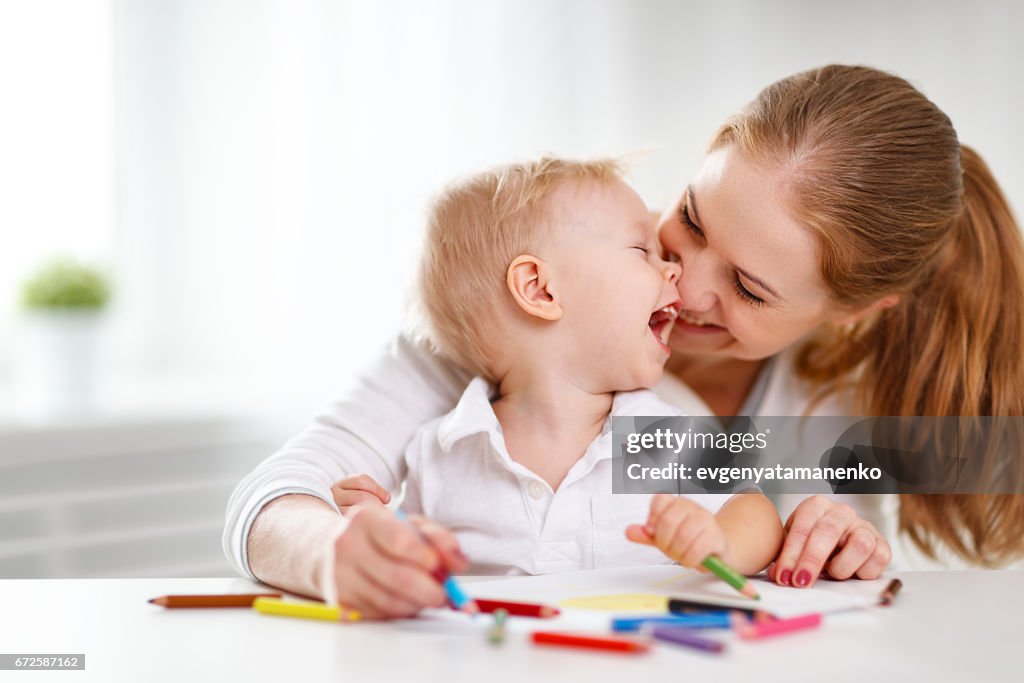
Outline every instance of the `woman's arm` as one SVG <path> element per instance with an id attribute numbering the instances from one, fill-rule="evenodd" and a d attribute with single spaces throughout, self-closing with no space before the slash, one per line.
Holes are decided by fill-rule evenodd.
<path id="1" fill-rule="evenodd" d="M 367 474 L 391 491 L 397 491 L 405 474 L 403 450 L 421 424 L 450 410 L 468 381 L 468 375 L 433 355 L 426 349 L 403 336 L 398 338 L 343 398 L 335 403 L 308 428 L 263 462 L 240 482 L 229 500 L 223 539 L 224 553 L 239 572 L 255 578 L 250 564 L 263 562 L 263 558 L 251 558 L 247 541 L 256 519 L 271 501 L 289 494 L 301 494 L 323 501 L 323 507 L 338 517 L 331 493 L 332 483 L 352 474 Z M 286 536 L 271 534 L 250 549 L 259 555 L 266 553 L 273 564 L 275 555 L 297 556 Z M 327 525 L 317 523 L 318 534 L 324 532 Z"/>
<path id="2" fill-rule="evenodd" d="M 284 495 L 266 505 L 253 524 L 248 540 L 252 571 L 264 583 L 354 609 L 369 618 L 411 617 L 425 607 L 441 607 L 446 602 L 439 579 L 440 571 L 464 571 L 468 565 L 452 533 L 423 518 L 411 518 L 416 530 L 382 507 L 355 509 L 346 516 L 339 516 L 331 506 L 316 498 L 303 495 Z"/>

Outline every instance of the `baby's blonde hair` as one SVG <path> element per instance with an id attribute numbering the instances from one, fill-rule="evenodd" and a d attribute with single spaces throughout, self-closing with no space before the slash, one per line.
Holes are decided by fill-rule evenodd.
<path id="1" fill-rule="evenodd" d="M 551 227 L 548 199 L 556 189 L 568 182 L 592 181 L 604 183 L 622 179 L 622 164 L 614 159 L 579 161 L 543 157 L 534 161 L 505 165 L 469 177 L 448 186 L 435 201 L 430 212 L 417 285 L 418 296 L 426 337 L 436 351 L 468 370 L 494 381 L 495 337 L 504 333 L 501 312 L 511 297 L 506 287 L 507 268 L 516 257 L 536 250 L 541 239 Z"/>

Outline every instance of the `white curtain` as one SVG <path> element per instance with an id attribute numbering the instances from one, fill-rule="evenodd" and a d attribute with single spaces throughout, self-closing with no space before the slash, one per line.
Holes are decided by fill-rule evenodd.
<path id="1" fill-rule="evenodd" d="M 31 163 L 38 143 L 59 144 L 46 169 L 4 166 L 3 195 L 13 186 L 20 196 L 0 202 L 0 224 L 12 249 L 0 250 L 0 267 L 11 273 L 26 260 L 32 238 L 13 230 L 40 205 L 49 225 L 74 226 L 74 238 L 55 232 L 44 240 L 107 255 L 119 276 L 115 335 L 109 350 L 113 374 L 170 373 L 243 400 L 257 396 L 304 414 L 328 400 L 397 329 L 427 199 L 452 177 L 491 164 L 545 152 L 584 156 L 645 150 L 632 177 L 652 207 L 665 204 L 695 170 L 707 139 L 721 121 L 769 82 L 794 71 L 834 61 L 872 64 L 897 72 L 921 87 L 951 115 L 962 136 L 986 156 L 1018 209 L 1024 202 L 1024 130 L 1017 121 L 1024 102 L 1019 35 L 1024 31 L 1024 11 L 1014 2 L 863 2 L 855 4 L 744 1 L 692 3 L 621 0 L 377 0 L 137 0 L 72 2 L 2 4 L 5 19 L 20 7 L 57 7 L 53 17 L 40 8 L 27 30 L 51 37 L 46 47 L 0 19 L 0 69 L 22 79 L 13 102 L 27 105 L 12 121 L 8 105 L 0 109 L 4 146 L 24 140 L 14 128 L 38 132 L 19 157 Z M 34 62 L 25 55 L 45 55 L 57 62 Z M 103 208 L 114 193 L 117 210 Z"/>

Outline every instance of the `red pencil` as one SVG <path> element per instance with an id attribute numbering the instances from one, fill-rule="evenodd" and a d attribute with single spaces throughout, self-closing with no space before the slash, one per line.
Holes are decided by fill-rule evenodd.
<path id="1" fill-rule="evenodd" d="M 498 609 L 505 609 L 509 615 L 542 618 L 549 618 L 554 617 L 560 614 L 560 609 L 545 605 L 520 602 L 515 602 L 496 600 L 485 600 L 477 599 L 476 601 L 481 613 L 491 613 Z"/>
<path id="2" fill-rule="evenodd" d="M 169 608 L 202 608 L 225 607 L 251 607 L 255 599 L 259 597 L 266 597 L 281 598 L 281 593 L 262 593 L 260 594 L 236 594 L 214 595 L 169 595 L 151 599 L 147 602 Z"/>
<path id="3" fill-rule="evenodd" d="M 552 632 L 536 631 L 531 634 L 532 641 L 538 644 L 586 648 L 613 651 L 636 654 L 646 652 L 650 649 L 647 643 L 631 639 L 574 634 L 561 632 Z"/>

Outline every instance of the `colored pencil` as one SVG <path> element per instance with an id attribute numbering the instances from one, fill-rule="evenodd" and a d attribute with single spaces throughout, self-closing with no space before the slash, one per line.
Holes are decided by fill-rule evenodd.
<path id="1" fill-rule="evenodd" d="M 651 648 L 646 642 L 631 639 L 557 632 L 536 631 L 531 634 L 532 641 L 537 644 L 559 646 L 584 648 L 636 654 L 646 652 Z"/>
<path id="2" fill-rule="evenodd" d="M 540 604 L 495 600 L 476 599 L 476 603 L 481 613 L 492 613 L 499 609 L 505 609 L 509 615 L 542 618 L 551 618 L 559 615 L 560 611 L 558 608 Z"/>
<path id="3" fill-rule="evenodd" d="M 897 594 L 903 586 L 902 581 L 897 578 L 891 580 L 882 593 L 880 597 L 880 604 L 884 606 L 888 606 L 892 604 Z"/>
<path id="4" fill-rule="evenodd" d="M 505 638 L 505 624 L 509 613 L 504 608 L 499 608 L 493 611 L 493 624 L 488 634 L 488 641 L 492 644 L 498 645 L 504 642 Z"/>
<path id="5" fill-rule="evenodd" d="M 687 628 L 669 627 L 655 627 L 651 633 L 654 638 L 658 640 L 713 653 L 720 653 L 725 650 L 725 646 L 722 642 L 697 635 Z"/>
<path id="6" fill-rule="evenodd" d="M 451 608 L 473 614 L 479 613 L 479 609 L 475 601 L 468 596 L 450 573 L 443 569 L 437 573 L 437 578 L 441 581 Z M 406 514 L 400 509 L 396 509 L 395 514 L 398 519 L 404 522 L 427 544 L 433 546 L 429 538 L 422 534 L 409 520 Z"/>
<path id="7" fill-rule="evenodd" d="M 727 565 L 717 555 L 710 555 L 702 561 L 702 565 L 717 577 L 736 589 L 742 594 L 755 600 L 759 600 L 760 596 L 751 583 L 741 574 Z"/>
<path id="8" fill-rule="evenodd" d="M 779 635 L 786 633 L 818 627 L 821 623 L 823 616 L 819 613 L 814 613 L 792 618 L 736 624 L 734 628 L 740 637 L 747 640 L 759 639 Z"/>
<path id="9" fill-rule="evenodd" d="M 612 630 L 616 632 L 627 632 L 638 631 L 642 628 L 664 626 L 685 627 L 693 629 L 720 628 L 729 628 L 731 624 L 728 611 L 723 611 L 715 614 L 679 615 L 656 617 L 614 618 L 611 624 Z"/>
<path id="10" fill-rule="evenodd" d="M 298 601 L 288 601 L 272 598 L 261 598 L 256 599 L 252 605 L 255 610 L 263 614 L 332 621 L 358 621 L 362 618 L 358 611 L 335 605 L 328 605 L 321 603 Z"/>
<path id="11" fill-rule="evenodd" d="M 717 604 L 690 599 L 676 598 L 670 598 L 668 602 L 668 608 L 670 612 L 681 615 L 696 614 L 723 611 L 740 611 L 751 616 L 760 610 L 755 607 L 741 607 L 725 606 Z"/>
<path id="12" fill-rule="evenodd" d="M 149 603 L 169 608 L 207 608 L 230 607 L 251 607 L 255 599 L 262 597 L 279 598 L 283 596 L 279 593 L 259 593 L 257 594 L 218 594 L 196 595 L 167 595 L 151 599 Z"/>

